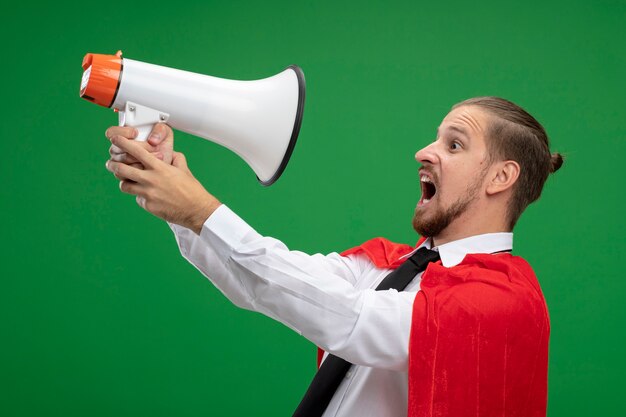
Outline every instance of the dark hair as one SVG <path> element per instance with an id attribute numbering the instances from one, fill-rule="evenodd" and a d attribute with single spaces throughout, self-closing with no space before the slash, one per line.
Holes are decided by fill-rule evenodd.
<path id="1" fill-rule="evenodd" d="M 454 105 L 453 109 L 463 106 L 477 106 L 491 116 L 487 130 L 486 139 L 491 161 L 500 160 L 514 160 L 520 165 L 520 175 L 514 187 L 513 195 L 508 207 L 509 223 L 511 230 L 526 207 L 539 198 L 548 175 L 557 171 L 563 163 L 563 156 L 557 152 L 550 153 L 548 137 L 542 125 L 532 116 L 519 106 L 507 100 L 496 97 L 475 97 Z"/>

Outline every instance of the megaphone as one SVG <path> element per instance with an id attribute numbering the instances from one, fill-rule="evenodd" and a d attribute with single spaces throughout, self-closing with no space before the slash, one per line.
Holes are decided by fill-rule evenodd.
<path id="1" fill-rule="evenodd" d="M 116 55 L 87 54 L 82 62 L 83 71 L 80 94 L 84 99 L 119 112 L 119 125 L 136 127 L 139 133 L 137 140 L 145 141 L 155 123 L 164 122 L 174 128 L 215 142 L 235 152 L 252 168 L 261 184 L 268 186 L 275 182 L 285 169 L 295 146 L 302 122 L 305 94 L 305 82 L 302 70 L 296 65 L 290 66 L 278 74 L 264 79 L 249 81 L 230 80 L 156 65 L 123 58 L 119 50 Z"/>

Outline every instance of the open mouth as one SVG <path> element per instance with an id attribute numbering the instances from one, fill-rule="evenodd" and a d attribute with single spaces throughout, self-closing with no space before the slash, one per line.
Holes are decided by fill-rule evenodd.
<path id="1" fill-rule="evenodd" d="M 419 205 L 424 205 L 430 202 L 435 195 L 437 190 L 435 185 L 431 177 L 425 174 L 420 174 L 420 181 L 422 196 L 419 202 Z"/>

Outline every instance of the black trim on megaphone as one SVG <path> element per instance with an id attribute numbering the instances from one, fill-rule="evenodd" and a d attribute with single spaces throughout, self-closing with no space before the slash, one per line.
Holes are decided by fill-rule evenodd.
<path id="1" fill-rule="evenodd" d="M 124 61 L 122 58 L 121 63 L 121 65 L 118 78 L 115 92 L 112 100 L 108 107 L 111 108 L 115 102 L 116 99 L 120 88 L 122 76 L 124 69 Z"/>
<path id="2" fill-rule="evenodd" d="M 286 168 L 296 144 L 302 122 L 304 108 L 305 94 L 305 80 L 303 71 L 298 65 L 291 65 L 286 69 L 292 69 L 296 74 L 298 82 L 298 102 L 297 111 L 291 136 L 288 146 L 279 167 L 272 177 L 268 181 L 263 181 L 257 178 L 261 185 L 268 186 L 276 182 Z"/>

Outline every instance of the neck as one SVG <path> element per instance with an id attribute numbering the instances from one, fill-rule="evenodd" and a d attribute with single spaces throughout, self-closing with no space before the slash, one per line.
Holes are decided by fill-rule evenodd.
<path id="1" fill-rule="evenodd" d="M 464 213 L 455 219 L 440 233 L 436 236 L 432 237 L 434 246 L 437 246 L 458 240 L 477 235 L 489 233 L 511 232 L 507 219 L 502 216 L 502 211 L 486 210 L 469 210 Z"/>

